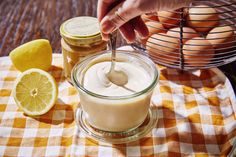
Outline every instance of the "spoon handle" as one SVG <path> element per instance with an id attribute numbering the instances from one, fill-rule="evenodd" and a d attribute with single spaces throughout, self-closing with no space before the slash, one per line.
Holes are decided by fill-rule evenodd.
<path id="1" fill-rule="evenodd" d="M 111 69 L 109 70 L 113 70 L 115 66 L 116 56 L 116 43 L 117 35 L 117 31 L 115 31 L 109 34 L 109 49 L 110 49 L 112 53 L 111 60 Z"/>

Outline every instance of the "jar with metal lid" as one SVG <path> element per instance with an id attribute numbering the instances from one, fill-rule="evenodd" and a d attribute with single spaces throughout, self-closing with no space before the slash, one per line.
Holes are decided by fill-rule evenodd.
<path id="1" fill-rule="evenodd" d="M 107 47 L 107 42 L 103 41 L 101 35 L 99 27 L 98 19 L 94 17 L 84 16 L 80 16 L 82 17 L 77 17 L 70 19 L 66 21 L 60 26 L 61 42 L 61 43 L 63 58 L 64 73 L 66 78 L 70 81 L 71 73 L 72 68 L 73 68 L 76 63 L 82 61 L 84 58 L 101 51 L 106 49 Z"/>

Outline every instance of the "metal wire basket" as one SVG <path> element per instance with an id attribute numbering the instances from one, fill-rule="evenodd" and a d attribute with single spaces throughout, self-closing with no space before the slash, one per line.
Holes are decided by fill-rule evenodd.
<path id="1" fill-rule="evenodd" d="M 215 67 L 230 63 L 236 60 L 236 0 L 199 0 L 194 2 L 188 7 L 173 11 L 159 12 L 156 14 L 142 17 L 149 29 L 151 34 L 148 39 L 144 39 L 138 38 L 136 43 L 132 45 L 135 49 L 140 49 L 143 54 L 148 55 L 154 62 L 168 67 L 181 69 L 184 70 L 203 69 Z M 190 29 L 185 27 L 190 27 Z"/>

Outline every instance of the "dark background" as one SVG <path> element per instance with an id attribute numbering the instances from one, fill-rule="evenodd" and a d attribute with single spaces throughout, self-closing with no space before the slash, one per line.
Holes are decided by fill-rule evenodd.
<path id="1" fill-rule="evenodd" d="M 85 15 L 90 16 L 96 16 L 96 12 L 97 0 L 0 0 L 0 56 L 4 56 L 8 55 L 11 50 L 20 45 L 31 40 L 40 38 L 44 38 L 48 39 L 51 43 L 54 53 L 61 53 L 60 39 L 59 28 L 61 23 L 66 20 L 72 17 Z M 227 75 L 236 91 L 236 62 L 227 65 L 219 68 Z M 124 42 L 120 39 L 118 41 L 118 45 L 122 45 Z"/>

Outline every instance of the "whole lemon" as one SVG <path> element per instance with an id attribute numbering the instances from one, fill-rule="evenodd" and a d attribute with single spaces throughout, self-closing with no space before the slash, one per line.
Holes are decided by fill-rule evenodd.
<path id="1" fill-rule="evenodd" d="M 48 40 L 44 39 L 37 39 L 24 44 L 18 47 L 11 51 L 9 57 L 10 55 L 11 60 L 16 68 L 20 71 L 22 72 L 29 69 L 34 68 L 42 69 L 43 70 L 48 71 L 51 66 L 52 60 L 52 49 L 50 44 Z"/>

